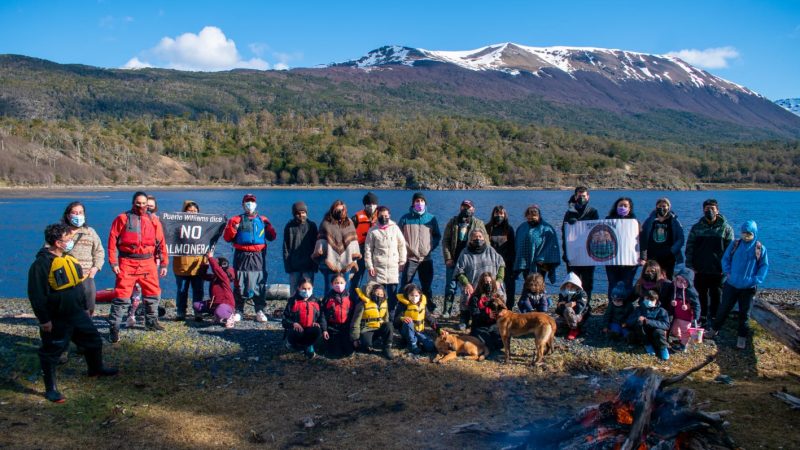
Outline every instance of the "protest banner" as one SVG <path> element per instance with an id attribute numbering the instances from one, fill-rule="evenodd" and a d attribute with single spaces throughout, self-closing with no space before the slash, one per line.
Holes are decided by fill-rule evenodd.
<path id="1" fill-rule="evenodd" d="M 179 212 L 172 213 L 164 212 L 159 215 L 164 231 L 169 256 L 204 256 L 217 241 L 221 235 L 227 222 L 227 218 L 223 215 L 215 214 L 206 214 Z"/>
<path id="2" fill-rule="evenodd" d="M 639 226 L 638 221 L 630 219 L 606 219 L 602 220 L 580 221 L 571 224 L 565 223 L 564 236 L 565 237 L 567 258 L 571 266 L 604 266 L 619 265 L 632 266 L 638 264 L 639 248 L 638 238 L 639 234 Z"/>

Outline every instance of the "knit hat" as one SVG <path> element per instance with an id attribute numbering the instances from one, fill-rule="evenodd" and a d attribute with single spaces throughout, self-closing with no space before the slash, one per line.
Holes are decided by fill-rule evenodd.
<path id="1" fill-rule="evenodd" d="M 303 201 L 298 201 L 292 205 L 292 215 L 296 214 L 301 211 L 308 213 L 308 209 L 306 205 Z"/>
<path id="2" fill-rule="evenodd" d="M 378 203 L 378 199 L 377 195 L 371 192 L 368 192 L 363 198 L 361 203 L 365 205 L 370 204 L 377 205 Z"/>
<path id="3" fill-rule="evenodd" d="M 466 206 L 470 207 L 474 207 L 473 202 L 469 200 L 463 200 L 461 204 L 462 207 L 466 205 Z"/>
<path id="4" fill-rule="evenodd" d="M 671 203 L 669 199 L 665 197 L 661 198 L 660 198 L 656 201 L 656 205 L 657 205 L 662 202 L 664 202 L 666 203 L 668 208 L 671 209 Z"/>
<path id="5" fill-rule="evenodd" d="M 245 194 L 242 200 L 242 203 L 249 202 L 256 202 L 256 198 L 254 194 L 248 193 L 249 194 Z"/>
<path id="6" fill-rule="evenodd" d="M 625 299 L 628 295 L 628 291 L 623 281 L 619 281 L 614 287 L 611 292 L 611 300 L 618 299 Z"/>
<path id="7" fill-rule="evenodd" d="M 421 192 L 416 192 L 412 197 L 412 203 L 419 199 L 424 201 L 427 202 L 427 201 L 423 193 Z"/>

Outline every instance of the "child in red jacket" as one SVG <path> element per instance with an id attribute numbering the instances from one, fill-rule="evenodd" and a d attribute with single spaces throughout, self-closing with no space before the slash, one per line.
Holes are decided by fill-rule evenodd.
<path id="1" fill-rule="evenodd" d="M 195 302 L 193 305 L 196 320 L 201 321 L 203 313 L 209 313 L 214 315 L 216 321 L 228 328 L 233 328 L 236 322 L 232 317 L 235 310 L 235 301 L 231 284 L 235 279 L 235 274 L 227 259 L 223 257 L 217 258 L 213 258 L 213 251 L 209 251 L 206 255 L 211 269 L 213 273 L 204 275 L 205 279 L 210 281 L 210 287 L 209 289 L 210 299 L 200 302 Z"/>

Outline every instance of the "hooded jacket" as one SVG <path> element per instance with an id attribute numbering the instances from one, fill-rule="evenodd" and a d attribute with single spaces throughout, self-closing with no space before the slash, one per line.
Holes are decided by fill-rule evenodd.
<path id="1" fill-rule="evenodd" d="M 390 220 L 387 226 L 374 225 L 366 235 L 364 261 L 366 270 L 374 269 L 376 273 L 374 277 L 370 276 L 370 280 L 380 284 L 399 284 L 399 270 L 406 262 L 407 251 L 405 238 L 396 223 Z"/>
<path id="2" fill-rule="evenodd" d="M 44 324 L 53 320 L 67 318 L 77 313 L 83 314 L 86 309 L 84 287 L 80 284 L 57 292 L 51 288 L 48 279 L 51 267 L 56 256 L 46 247 L 40 249 L 33 264 L 29 267 L 28 278 L 28 297 L 35 315 L 40 323 Z"/>
<path id="3" fill-rule="evenodd" d="M 754 239 L 748 243 L 738 238 L 728 246 L 722 258 L 722 269 L 727 278 L 727 283 L 738 289 L 754 288 L 763 283 L 767 274 L 769 265 L 768 260 L 767 248 L 757 240 L 758 236 L 758 229 L 755 221 L 749 220 L 741 226 L 741 232 L 748 232 L 753 233 Z M 757 258 L 757 246 L 760 246 L 760 258 Z"/>
<path id="4" fill-rule="evenodd" d="M 723 273 L 721 262 L 722 257 L 726 249 L 733 240 L 733 229 L 722 215 L 718 215 L 714 223 L 709 223 L 705 218 L 701 218 L 691 229 L 687 239 L 686 248 L 686 265 L 697 273 L 719 275 Z"/>
<path id="5" fill-rule="evenodd" d="M 402 216 L 398 223 L 406 242 L 408 260 L 418 262 L 429 260 L 432 253 L 439 245 L 442 238 L 438 222 L 435 216 L 426 211 L 420 214 L 411 207 L 408 213 Z"/>
<path id="6" fill-rule="evenodd" d="M 672 242 L 670 246 L 671 252 L 675 258 L 676 264 L 680 264 L 684 263 L 683 247 L 685 242 L 685 233 L 682 225 L 674 212 L 671 209 L 667 214 L 667 221 L 671 221 Z M 648 260 L 648 248 L 654 222 L 657 220 L 657 214 L 654 209 L 642 225 L 642 230 L 640 236 L 640 258 L 644 260 Z"/>
<path id="7" fill-rule="evenodd" d="M 209 290 L 209 294 L 211 298 L 211 308 L 214 309 L 223 303 L 235 308 L 235 303 L 233 291 L 231 285 L 236 278 L 234 270 L 230 267 L 224 269 L 218 264 L 218 259 L 211 256 L 208 260 L 209 266 L 212 270 L 212 274 L 206 274 L 204 278 L 210 282 Z"/>
<path id="8" fill-rule="evenodd" d="M 557 308 L 556 312 L 560 315 L 567 302 L 575 302 L 576 304 L 573 309 L 576 315 L 581 316 L 585 314 L 588 315 L 591 310 L 585 291 L 583 290 L 580 278 L 573 272 L 569 272 L 567 278 L 561 283 L 560 290 L 564 289 L 564 284 L 571 283 L 578 287 L 578 290 L 570 296 L 566 296 L 559 292 L 559 296 L 557 304 Z"/>
<path id="9" fill-rule="evenodd" d="M 694 272 L 690 269 L 682 265 L 676 265 L 672 284 L 666 285 L 663 290 L 664 294 L 664 298 L 667 303 L 663 306 L 671 316 L 675 316 L 675 309 L 680 308 L 685 302 L 693 314 L 693 320 L 698 320 L 701 316 L 701 307 L 697 291 L 694 286 Z M 688 281 L 688 285 L 684 290 L 677 287 L 674 280 L 677 276 L 681 276 Z M 674 307 L 670 304 L 674 298 L 678 304 Z"/>

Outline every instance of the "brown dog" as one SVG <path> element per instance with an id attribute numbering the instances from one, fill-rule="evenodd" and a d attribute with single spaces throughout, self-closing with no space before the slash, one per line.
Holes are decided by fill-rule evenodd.
<path id="1" fill-rule="evenodd" d="M 508 309 L 502 301 L 497 301 L 498 312 L 497 327 L 503 343 L 506 363 L 510 362 L 510 338 L 533 334 L 535 339 L 536 353 L 534 363 L 542 364 L 545 354 L 551 353 L 553 349 L 553 343 L 556 330 L 556 322 L 552 317 L 545 313 L 538 312 L 516 313 Z"/>
<path id="2" fill-rule="evenodd" d="M 467 359 L 476 360 L 483 360 L 490 352 L 487 346 L 477 338 L 472 336 L 450 334 L 446 331 L 442 330 L 434 343 L 439 354 L 433 361 L 437 363 L 444 363 L 456 359 L 458 355 L 466 356 Z"/>

